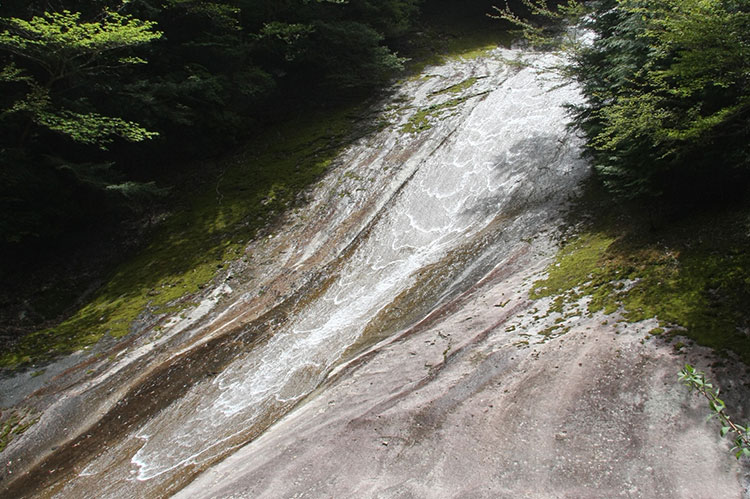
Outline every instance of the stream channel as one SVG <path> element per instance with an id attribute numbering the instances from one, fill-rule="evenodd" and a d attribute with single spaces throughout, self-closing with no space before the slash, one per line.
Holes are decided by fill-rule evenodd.
<path id="1" fill-rule="evenodd" d="M 40 421 L 6 450 L 3 481 L 13 493 L 60 497 L 154 497 L 174 494 L 211 466 L 258 437 L 281 418 L 324 390 L 327 377 L 338 367 L 425 318 L 440 305 L 475 285 L 523 243 L 560 222 L 561 210 L 589 171 L 579 154 L 580 140 L 566 128 L 565 104 L 579 100 L 577 89 L 538 69 L 555 64 L 555 57 L 499 48 L 478 57 L 427 67 L 421 75 L 395 85 L 389 97 L 373 108 L 371 117 L 384 125 L 345 149 L 334 162 L 329 173 L 306 193 L 307 204 L 285 215 L 279 230 L 249 244 L 247 261 L 234 262 L 222 282 L 205 291 L 202 303 L 133 337 L 104 365 L 94 357 L 79 356 L 63 362 L 56 377 L 28 397 L 27 404 L 43 408 Z"/>

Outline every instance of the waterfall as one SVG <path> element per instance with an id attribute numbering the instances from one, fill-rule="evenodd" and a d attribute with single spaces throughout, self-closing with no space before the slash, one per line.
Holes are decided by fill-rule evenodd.
<path id="1" fill-rule="evenodd" d="M 395 86 L 392 95 L 378 106 L 378 118 L 389 124 L 345 149 L 328 175 L 309 194 L 310 203 L 289 218 L 289 223 L 268 243 L 273 276 L 302 276 L 321 285 L 287 296 L 284 320 L 269 324 L 260 340 L 238 351 L 220 372 L 192 385 L 180 396 L 91 460 L 59 493 L 64 496 L 92 497 L 158 494 L 181 486 L 197 473 L 259 435 L 317 389 L 338 365 L 427 315 L 446 300 L 473 285 L 509 254 L 510 249 L 526 238 L 533 237 L 544 223 L 557 216 L 562 205 L 587 173 L 587 166 L 579 157 L 580 140 L 567 130 L 565 104 L 579 101 L 577 89 L 538 69 L 555 64 L 555 56 L 499 49 L 477 59 L 455 61 L 427 68 L 423 74 Z M 229 310 L 239 311 L 254 299 L 251 292 L 241 295 Z M 221 328 L 221 316 L 213 319 L 214 329 Z"/>

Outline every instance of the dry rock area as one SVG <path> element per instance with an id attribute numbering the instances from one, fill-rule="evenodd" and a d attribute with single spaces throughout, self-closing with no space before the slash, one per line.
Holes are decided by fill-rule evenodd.
<path id="1" fill-rule="evenodd" d="M 208 471 L 181 492 L 177 497 L 367 497 L 390 498 L 432 497 L 499 498 L 748 498 L 748 470 L 727 453 L 728 443 L 720 439 L 717 425 L 704 421 L 708 412 L 704 401 L 678 383 L 676 374 L 687 360 L 703 366 L 711 363 L 711 353 L 695 346 L 685 355 L 663 342 L 644 339 L 650 323 L 627 325 L 599 315 L 577 319 L 567 333 L 547 340 L 542 336 L 523 339 L 510 326 L 543 305 L 527 299 L 530 278 L 545 265 L 530 245 L 521 248 L 482 282 L 392 341 L 377 346 L 334 373 L 324 387 L 258 439 Z"/>

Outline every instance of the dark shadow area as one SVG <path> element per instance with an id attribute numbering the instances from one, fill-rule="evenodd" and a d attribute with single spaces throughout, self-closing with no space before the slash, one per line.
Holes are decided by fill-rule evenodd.
<path id="1" fill-rule="evenodd" d="M 520 139 L 509 147 L 506 155 L 495 159 L 492 175 L 495 186 L 503 184 L 522 174 L 525 180 L 518 186 L 514 185 L 508 190 L 499 191 L 494 195 L 483 198 L 473 207 L 462 212 L 461 216 L 478 216 L 487 217 L 497 214 L 501 206 L 512 211 L 518 211 L 527 202 L 541 202 L 555 189 L 555 179 L 565 172 L 557 174 L 550 172 L 552 165 L 557 159 L 560 154 L 560 150 L 564 145 L 557 135 L 537 133 Z M 507 206 L 510 200 L 515 206 Z"/>

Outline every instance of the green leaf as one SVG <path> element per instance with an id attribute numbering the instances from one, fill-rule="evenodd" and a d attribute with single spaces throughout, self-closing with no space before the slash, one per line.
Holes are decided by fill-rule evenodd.
<path id="1" fill-rule="evenodd" d="M 46 12 L 41 16 L 36 16 L 29 20 L 14 18 L 0 18 L 0 22 L 9 28 L 0 32 L 0 47 L 20 57 L 36 63 L 47 73 L 50 82 L 78 73 L 91 74 L 111 67 L 112 62 L 105 57 L 111 52 L 147 43 L 161 37 L 162 33 L 155 30 L 156 22 L 136 19 L 130 16 L 124 16 L 114 12 L 105 12 L 101 20 L 90 22 L 83 21 L 81 13 L 65 10 L 61 12 Z M 119 61 L 120 65 L 138 64 L 143 61 L 136 58 L 124 58 Z"/>
<path id="2" fill-rule="evenodd" d="M 709 404 L 712 410 L 713 410 L 718 413 L 723 411 L 726 407 L 723 401 L 717 398 L 710 402 Z"/>

